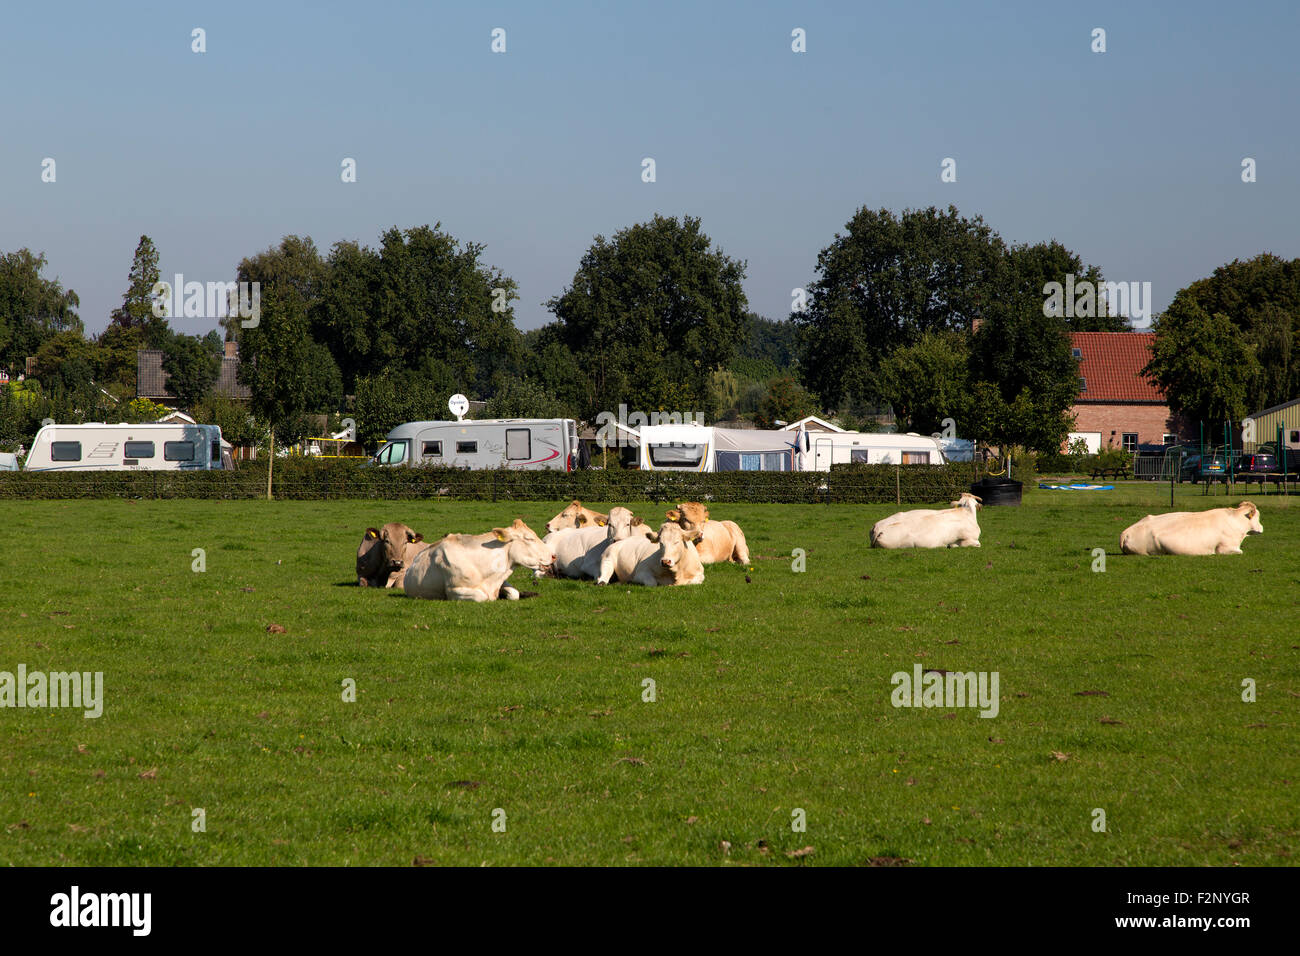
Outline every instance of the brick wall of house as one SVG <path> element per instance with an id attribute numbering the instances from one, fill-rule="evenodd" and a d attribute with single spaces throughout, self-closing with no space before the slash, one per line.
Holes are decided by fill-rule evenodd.
<path id="1" fill-rule="evenodd" d="M 1179 434 L 1179 422 L 1167 405 L 1109 404 L 1090 404 L 1073 405 L 1072 411 L 1076 417 L 1076 424 L 1072 430 L 1078 432 L 1101 432 L 1101 446 L 1122 447 L 1122 437 L 1125 432 L 1137 432 L 1139 443 L 1160 443 L 1165 434 Z"/>

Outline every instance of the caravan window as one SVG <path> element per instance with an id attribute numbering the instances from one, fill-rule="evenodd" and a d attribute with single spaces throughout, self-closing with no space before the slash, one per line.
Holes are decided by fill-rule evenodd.
<path id="1" fill-rule="evenodd" d="M 56 461 L 80 461 L 82 456 L 81 443 L 77 441 L 54 441 L 51 446 L 51 460 Z"/>
<path id="2" fill-rule="evenodd" d="M 911 464 L 930 464 L 930 459 L 929 452 L 914 452 L 902 451 L 902 464 L 906 465 Z"/>
<path id="3" fill-rule="evenodd" d="M 375 458 L 378 463 L 384 465 L 398 465 L 405 459 L 407 442 L 403 440 L 390 441 L 379 451 Z"/>
<path id="4" fill-rule="evenodd" d="M 164 442 L 164 461 L 195 461 L 195 446 L 193 442 L 177 441 L 175 442 Z"/>
<path id="5" fill-rule="evenodd" d="M 456 444 L 456 454 L 477 454 L 477 441 L 458 441 Z"/>
<path id="6" fill-rule="evenodd" d="M 151 459 L 155 457 L 155 444 L 151 441 L 126 441 L 124 448 L 124 457 L 132 459 Z"/>
<path id="7" fill-rule="evenodd" d="M 422 457 L 442 457 L 442 441 L 424 441 L 422 447 Z"/>
<path id="8" fill-rule="evenodd" d="M 506 429 L 506 460 L 528 460 L 531 456 L 531 430 L 526 429 Z"/>
<path id="9" fill-rule="evenodd" d="M 706 446 L 702 444 L 651 444 L 648 448 L 649 457 L 653 466 L 660 467 L 696 467 L 701 463 Z"/>
<path id="10" fill-rule="evenodd" d="M 869 461 L 869 457 L 868 450 L 864 449 L 852 449 L 851 454 L 850 463 L 856 463 L 867 464 Z"/>

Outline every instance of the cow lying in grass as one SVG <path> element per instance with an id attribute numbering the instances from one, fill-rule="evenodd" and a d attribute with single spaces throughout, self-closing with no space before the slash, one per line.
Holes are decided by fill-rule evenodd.
<path id="1" fill-rule="evenodd" d="M 597 584 L 604 585 L 615 579 L 623 583 L 633 583 L 648 586 L 664 586 L 698 584 L 703 582 L 704 572 L 695 544 L 702 536 L 702 531 L 686 532 L 676 522 L 664 522 L 658 532 L 649 536 L 633 535 L 625 539 L 611 542 L 602 554 Z"/>
<path id="2" fill-rule="evenodd" d="M 517 565 L 547 572 L 556 559 L 550 548 L 519 518 L 511 526 L 476 535 L 457 534 L 449 535 L 419 553 L 405 573 L 404 588 L 408 596 L 436 600 L 466 600 L 480 602 L 501 599 L 518 600 L 521 594 L 506 582 Z"/>
<path id="3" fill-rule="evenodd" d="M 959 499 L 946 509 L 921 509 L 897 513 L 879 521 L 872 527 L 870 534 L 871 546 L 888 549 L 914 548 L 979 547 L 980 530 L 975 511 L 982 506 L 980 497 L 964 492 Z"/>
<path id="4" fill-rule="evenodd" d="M 392 522 L 379 529 L 367 528 L 357 552 L 356 561 L 357 584 L 361 587 L 382 587 L 389 588 L 400 586 L 403 575 L 411 560 L 425 547 L 423 536 L 402 523 Z"/>
<path id="5" fill-rule="evenodd" d="M 1121 533 L 1120 546 L 1123 553 L 1141 555 L 1187 555 L 1240 554 L 1242 541 L 1250 534 L 1263 534 L 1258 508 L 1251 502 L 1245 501 L 1234 508 L 1220 508 L 1197 512 L 1180 512 L 1146 516 Z"/>
<path id="6" fill-rule="evenodd" d="M 721 521 L 711 520 L 706 506 L 698 502 L 684 502 L 666 513 L 667 520 L 678 524 L 686 532 L 700 532 L 702 536 L 698 541 L 697 548 L 700 561 L 705 564 L 732 561 L 742 564 L 749 564 L 750 556 L 744 533 L 734 521 L 726 520 Z"/>
<path id="7" fill-rule="evenodd" d="M 543 540 L 555 553 L 554 576 L 581 579 L 594 579 L 599 576 L 601 560 L 605 551 L 612 542 L 623 540 L 634 535 L 647 536 L 653 532 L 642 519 L 634 516 L 629 509 L 615 506 L 611 511 L 604 526 L 597 525 L 568 528 L 546 535 Z"/>

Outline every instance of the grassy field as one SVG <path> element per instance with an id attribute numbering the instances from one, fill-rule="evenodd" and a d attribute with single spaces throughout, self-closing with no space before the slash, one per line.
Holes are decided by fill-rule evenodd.
<path id="1" fill-rule="evenodd" d="M 1266 534 L 1246 539 L 1243 556 L 1141 559 L 1118 554 L 1119 531 L 1148 512 L 1168 510 L 1168 488 L 1137 484 L 1097 493 L 1027 491 L 1024 507 L 982 510 L 983 548 L 918 552 L 870 551 L 867 529 L 895 506 L 714 506 L 714 517 L 737 519 L 748 533 L 753 567 L 711 566 L 702 587 L 655 589 L 514 578 L 538 598 L 486 605 L 423 602 L 353 586 L 354 551 L 365 526 L 401 519 L 427 535 L 488 529 L 521 515 L 538 530 L 562 503 L 71 501 L 5 503 L 6 546 L 0 554 L 0 669 L 103 671 L 106 701 L 99 720 L 68 710 L 0 709 L 0 864 L 691 864 L 854 865 L 901 860 L 917 865 L 1293 864 L 1300 839 L 1300 499 L 1256 495 Z M 1000 710 L 893 708 L 891 674 L 923 667 L 1000 674 Z M 1237 503 L 1180 486 L 1180 510 Z M 1256 681 L 1258 702 L 1242 702 L 1243 679 Z M 1105 573 L 1093 573 L 1093 548 L 1106 548 Z M 791 570 L 794 548 L 806 550 L 806 573 Z M 192 571 L 194 548 L 205 549 L 206 572 Z M 205 810 L 206 832 L 193 831 L 193 809 Z M 356 702 L 343 701 L 343 680 L 356 681 Z M 804 810 L 806 832 L 792 830 L 793 810 Z M 660 515 L 665 506 L 632 505 L 640 515 Z M 1105 811 L 1106 832 L 1093 831 L 1096 808 Z"/>

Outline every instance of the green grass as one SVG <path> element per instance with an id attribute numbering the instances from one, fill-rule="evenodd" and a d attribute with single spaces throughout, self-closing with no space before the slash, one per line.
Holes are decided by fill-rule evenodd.
<path id="1" fill-rule="evenodd" d="M 401 519 L 427 535 L 484 530 L 521 514 L 536 530 L 562 503 L 67 501 L 5 503 L 6 545 L 0 555 L 0 669 L 104 671 L 106 711 L 95 721 L 68 710 L 0 710 L 0 863 L 105 865 L 360 864 L 793 864 L 786 851 L 814 846 L 804 864 L 858 865 L 883 856 L 925 865 L 1291 864 L 1300 833 L 1300 567 L 1300 499 L 1256 495 L 1266 534 L 1246 540 L 1242 556 L 1144 559 L 1117 554 L 1120 530 L 1146 513 L 1168 509 L 1168 488 L 1130 483 L 1111 493 L 1027 491 L 1024 507 L 982 510 L 983 548 L 882 553 L 865 546 L 869 526 L 895 506 L 716 506 L 747 530 L 754 567 L 711 566 L 702 587 L 657 589 L 514 578 L 538 598 L 486 605 L 426 602 L 352 586 L 354 551 L 364 527 Z M 892 708 L 890 675 L 923 666 L 1000 673 L 1001 711 Z M 1180 509 L 1237 503 L 1180 487 Z M 207 832 L 191 832 L 191 808 L 206 809 Z M 1257 681 L 1258 703 L 1241 702 L 1242 679 Z M 206 549 L 206 573 L 191 572 L 192 548 Z M 793 548 L 806 549 L 807 573 L 791 572 Z M 1094 547 L 1107 549 L 1105 574 L 1091 572 Z M 792 809 L 806 810 L 807 832 L 791 832 Z M 1107 833 L 1092 832 L 1093 808 L 1106 810 Z M 342 702 L 343 679 L 356 680 L 357 702 Z M 642 702 L 643 679 L 656 681 L 657 701 Z M 492 832 L 493 809 L 506 811 L 506 832 Z"/>

